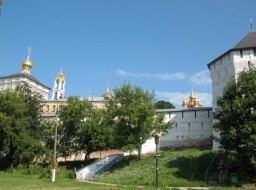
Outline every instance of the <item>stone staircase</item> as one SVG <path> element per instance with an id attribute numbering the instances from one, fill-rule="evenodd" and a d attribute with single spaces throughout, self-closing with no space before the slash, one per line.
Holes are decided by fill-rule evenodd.
<path id="1" fill-rule="evenodd" d="M 228 162 L 225 157 L 221 154 L 219 154 L 215 156 L 207 169 L 205 173 L 205 179 L 206 183 L 210 186 L 217 186 L 222 184 L 226 182 L 227 178 L 228 166 Z"/>
<path id="2" fill-rule="evenodd" d="M 117 162 L 123 158 L 125 156 L 122 154 L 117 154 L 109 156 L 108 156 L 104 158 L 96 160 L 96 161 L 81 169 L 76 172 L 76 179 L 79 180 L 92 180 L 95 176 L 100 174 L 105 171 L 109 169 Z"/>

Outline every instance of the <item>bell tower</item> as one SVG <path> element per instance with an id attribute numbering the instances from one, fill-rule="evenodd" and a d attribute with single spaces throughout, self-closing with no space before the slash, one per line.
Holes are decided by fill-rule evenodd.
<path id="1" fill-rule="evenodd" d="M 65 94 L 65 79 L 62 69 L 61 70 L 57 75 L 56 80 L 55 78 L 54 85 L 52 95 L 52 100 L 56 100 L 63 99 Z"/>

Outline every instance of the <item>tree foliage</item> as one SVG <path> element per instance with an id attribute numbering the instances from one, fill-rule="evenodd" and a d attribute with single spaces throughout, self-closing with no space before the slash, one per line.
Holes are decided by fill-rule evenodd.
<path id="1" fill-rule="evenodd" d="M 255 67 L 254 69 L 246 70 L 240 72 L 237 78 L 230 81 L 224 89 L 223 96 L 218 99 L 217 102 L 218 107 L 215 111 L 214 116 L 217 122 L 213 124 L 215 129 L 220 132 L 220 137 L 219 141 L 221 146 L 231 158 L 238 163 L 240 163 L 242 167 L 248 167 L 248 165 L 254 165 L 256 168 L 256 72 Z"/>
<path id="2" fill-rule="evenodd" d="M 6 165 L 12 164 L 16 165 L 22 163 L 29 163 L 35 159 L 43 155 L 45 150 L 41 140 L 37 133 L 40 124 L 38 115 L 39 115 L 40 96 L 36 93 L 31 91 L 27 84 L 22 85 L 17 87 L 16 91 L 9 90 L 1 91 L 0 94 L 0 156 L 6 163 Z"/>
<path id="3" fill-rule="evenodd" d="M 154 105 L 155 109 L 171 109 L 176 107 L 172 104 L 172 103 L 168 101 L 160 100 L 161 101 L 157 101 Z"/>
<path id="4" fill-rule="evenodd" d="M 59 129 L 60 141 L 58 149 L 61 156 L 66 157 L 78 152 L 83 152 L 86 154 L 85 159 L 88 159 L 90 154 L 94 151 L 97 151 L 109 148 L 111 146 L 110 142 L 112 133 L 107 124 L 107 119 L 105 110 L 95 109 L 90 102 L 86 100 L 82 100 L 77 97 L 69 97 L 67 104 L 61 108 L 59 114 L 61 125 Z"/>
<path id="5" fill-rule="evenodd" d="M 164 123 L 164 118 L 161 114 L 157 115 L 156 114 L 153 103 L 154 99 L 154 94 L 137 86 L 133 86 L 129 84 L 125 84 L 120 88 L 114 89 L 114 95 L 111 99 L 108 108 L 110 110 L 115 110 L 114 112 L 115 118 L 111 118 L 115 121 L 116 130 L 116 134 L 115 136 L 117 145 L 118 147 L 128 151 L 138 150 L 138 156 L 141 157 L 141 149 L 143 144 L 151 137 L 153 132 L 160 131 L 164 128 L 168 128 L 171 127 L 171 123 Z"/>
<path id="6" fill-rule="evenodd" d="M 69 97 L 67 101 L 67 105 L 61 106 L 58 115 L 60 119 L 61 123 L 61 127 L 58 127 L 58 133 L 60 136 L 60 140 L 58 148 L 58 152 L 59 152 L 61 156 L 65 157 L 65 158 L 76 152 L 80 149 L 79 144 L 77 144 L 78 138 L 77 133 L 79 128 L 86 117 L 88 116 L 91 109 L 91 106 L 88 101 L 82 100 L 81 100 L 77 97 Z"/>

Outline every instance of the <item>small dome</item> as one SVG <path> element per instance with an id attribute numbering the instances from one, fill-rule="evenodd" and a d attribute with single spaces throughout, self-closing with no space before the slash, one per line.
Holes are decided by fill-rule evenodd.
<path id="1" fill-rule="evenodd" d="M 65 79 L 63 72 L 61 72 L 63 71 L 59 72 L 56 78 L 58 81 L 64 81 Z"/>
<path id="2" fill-rule="evenodd" d="M 103 97 L 106 99 L 110 99 L 112 95 L 110 94 L 112 93 L 107 92 L 105 93 L 104 93 Z"/>
<path id="3" fill-rule="evenodd" d="M 24 60 L 24 62 L 22 63 L 22 67 L 25 68 L 31 69 L 32 67 L 32 62 L 28 59 Z"/>

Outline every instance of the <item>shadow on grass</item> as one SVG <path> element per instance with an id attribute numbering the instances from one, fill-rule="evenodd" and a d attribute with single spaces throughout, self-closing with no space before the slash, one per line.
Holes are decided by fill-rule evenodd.
<path id="1" fill-rule="evenodd" d="M 214 157 L 217 153 L 218 152 L 208 152 L 198 156 L 183 156 L 179 157 L 174 160 L 169 161 L 166 166 L 169 168 L 174 170 L 172 173 L 172 175 L 176 176 L 178 178 L 182 178 L 186 179 L 190 181 L 200 181 L 204 180 L 204 174 L 209 165 Z"/>
<path id="2" fill-rule="evenodd" d="M 108 172 L 113 172 L 113 171 L 121 169 L 127 167 L 132 163 L 130 162 L 137 161 L 140 159 L 136 156 L 127 156 L 125 157 L 121 160 L 117 162 L 114 166 L 109 169 Z"/>

